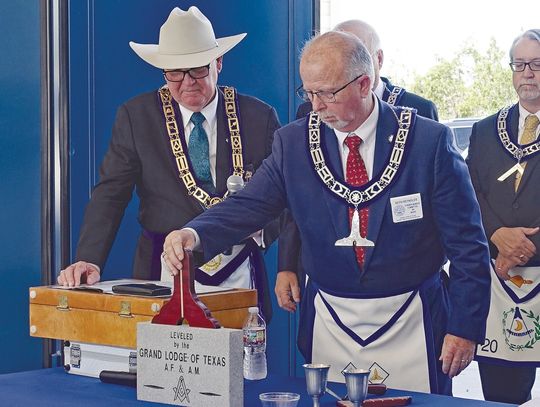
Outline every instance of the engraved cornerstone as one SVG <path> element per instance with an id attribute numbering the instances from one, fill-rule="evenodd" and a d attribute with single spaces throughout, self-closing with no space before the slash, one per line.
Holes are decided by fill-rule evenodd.
<path id="1" fill-rule="evenodd" d="M 218 329 L 192 328 L 186 325 L 163 325 L 144 322 L 137 325 L 137 399 L 183 406 L 204 407 L 243 406 L 242 336 L 242 330 L 223 328 Z"/>

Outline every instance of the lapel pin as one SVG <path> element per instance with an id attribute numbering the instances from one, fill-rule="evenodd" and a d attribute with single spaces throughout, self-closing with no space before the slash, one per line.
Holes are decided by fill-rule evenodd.
<path id="1" fill-rule="evenodd" d="M 392 142 L 394 137 L 394 135 L 390 135 L 388 138 L 388 142 Z"/>

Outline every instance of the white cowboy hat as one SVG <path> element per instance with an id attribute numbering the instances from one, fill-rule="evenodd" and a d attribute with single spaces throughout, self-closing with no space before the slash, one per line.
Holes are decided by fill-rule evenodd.
<path id="1" fill-rule="evenodd" d="M 235 46 L 245 37 L 246 33 L 216 39 L 211 23 L 196 6 L 192 6 L 186 12 L 176 6 L 160 29 L 159 44 L 139 44 L 131 41 L 129 44 L 136 54 L 151 65 L 163 69 L 184 69 L 204 66 L 226 53 Z"/>

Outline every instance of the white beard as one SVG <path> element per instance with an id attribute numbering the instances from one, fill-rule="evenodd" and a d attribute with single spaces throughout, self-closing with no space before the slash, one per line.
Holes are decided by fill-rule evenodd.
<path id="1" fill-rule="evenodd" d="M 335 129 L 339 130 L 347 126 L 349 123 L 342 120 L 339 120 L 332 123 L 328 123 L 323 117 L 320 117 L 321 121 L 326 124 L 326 125 L 332 129 Z"/>
<path id="2" fill-rule="evenodd" d="M 527 101 L 533 101 L 539 99 L 540 99 L 540 85 L 536 83 L 532 84 L 526 84 L 530 86 L 524 87 L 522 86 L 525 84 L 520 84 L 520 85 L 517 92 L 520 98 L 521 99 Z"/>

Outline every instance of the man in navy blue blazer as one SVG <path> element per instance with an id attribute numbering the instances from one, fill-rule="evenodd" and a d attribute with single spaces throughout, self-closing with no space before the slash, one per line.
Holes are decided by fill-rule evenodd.
<path id="1" fill-rule="evenodd" d="M 384 62 L 384 54 L 378 34 L 372 26 L 361 20 L 347 20 L 337 25 L 333 30 L 348 32 L 358 37 L 363 43 L 372 57 L 374 68 L 373 93 L 380 99 L 392 105 L 410 107 L 416 109 L 418 115 L 438 121 L 438 114 L 436 106 L 433 102 L 393 84 L 387 78 L 379 76 Z M 276 291 L 280 290 L 279 282 L 284 275 L 280 273 L 292 272 L 298 275 L 299 285 L 294 287 L 293 296 L 298 302 L 300 298 L 300 289 L 303 285 L 305 277 L 300 260 L 301 242 L 298 230 L 288 211 L 284 212 L 282 219 L 282 224 L 279 237 L 278 256 L 278 270 Z M 312 105 L 309 100 L 299 106 L 296 116 L 297 120 L 306 116 L 312 111 Z M 278 305 L 287 310 L 292 311 L 297 307 L 293 301 Z"/>
<path id="2" fill-rule="evenodd" d="M 384 53 L 382 48 L 380 39 L 376 31 L 372 26 L 361 20 L 348 20 L 338 24 L 334 28 L 335 31 L 342 31 L 350 33 L 358 37 L 366 47 L 372 58 L 374 66 L 374 70 L 373 91 L 380 99 L 392 105 L 399 106 L 411 107 L 416 109 L 418 115 L 438 121 L 438 113 L 436 105 L 431 101 L 411 92 L 400 86 L 393 85 L 388 78 L 380 76 L 380 72 L 384 62 Z M 299 106 L 296 116 L 297 119 L 305 117 L 312 109 L 311 102 L 308 101 Z"/>
<path id="3" fill-rule="evenodd" d="M 179 273 L 185 249 L 201 250 L 208 259 L 232 242 L 240 240 L 288 208 L 298 226 L 303 244 L 302 259 L 308 279 L 301 306 L 299 346 L 308 362 L 330 364 L 329 380 L 344 380 L 341 371 L 356 368 L 370 369 L 370 380 L 398 388 L 445 394 L 451 394 L 451 379 L 465 368 L 473 358 L 476 344 L 482 342 L 489 299 L 489 255 L 479 209 L 465 163 L 452 146 L 450 129 L 436 122 L 420 117 L 413 110 L 393 107 L 375 97 L 372 91 L 373 65 L 369 53 L 359 39 L 348 33 L 332 31 L 316 37 L 306 43 L 299 67 L 304 86 L 299 92 L 312 102 L 314 111 L 309 117 L 293 122 L 275 132 L 272 154 L 263 163 L 246 188 L 167 236 L 164 245 L 165 260 L 173 273 Z M 451 260 L 449 288 L 441 282 L 440 271 L 447 257 Z M 361 185 L 355 181 L 366 176 L 369 181 Z M 283 291 L 283 302 L 291 293 Z"/>

